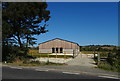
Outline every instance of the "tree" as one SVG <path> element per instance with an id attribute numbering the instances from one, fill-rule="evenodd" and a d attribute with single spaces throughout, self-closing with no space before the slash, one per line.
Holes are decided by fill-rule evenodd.
<path id="1" fill-rule="evenodd" d="M 27 2 L 28 3 L 24 2 L 25 3 L 21 2 L 12 2 L 10 3 L 3 3 L 2 5 L 3 11 L 2 15 L 3 25 L 3 41 L 4 43 L 4 38 L 8 43 L 12 43 L 11 42 L 15 44 L 18 44 L 22 49 L 22 47 L 35 44 L 35 41 L 33 40 L 37 40 L 32 36 L 34 35 L 38 35 L 42 33 L 46 33 L 48 31 L 44 29 L 47 25 L 46 26 L 46 21 L 48 21 L 50 17 L 50 15 L 49 17 L 50 11 L 45 9 L 47 8 L 47 4 L 44 2 L 38 2 L 40 3 L 33 2 L 35 3 Z M 42 23 L 42 25 L 39 24 Z"/>
<path id="2" fill-rule="evenodd" d="M 21 50 L 25 50 L 23 49 L 28 48 L 29 45 L 34 45 L 36 42 L 36 37 L 35 39 L 34 35 L 40 35 L 41 33 L 45 33 L 49 30 L 46 30 L 47 22 L 50 18 L 50 11 L 46 9 L 48 5 L 47 4 L 46 2 L 9 2 L 11 3 L 7 2 L 3 2 L 2 5 L 2 11 L 3 9 L 2 14 L 2 43 L 3 47 L 8 46 L 16 46 L 20 47 Z M 4 51 L 3 52 L 4 54 Z"/>

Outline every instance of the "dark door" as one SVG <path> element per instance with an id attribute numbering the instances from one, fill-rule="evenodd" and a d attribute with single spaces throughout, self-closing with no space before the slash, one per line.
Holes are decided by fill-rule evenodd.
<path id="1" fill-rule="evenodd" d="M 55 53 L 55 48 L 52 48 L 52 53 Z"/>
<path id="2" fill-rule="evenodd" d="M 60 48 L 60 53 L 63 53 L 63 48 Z"/>
<path id="3" fill-rule="evenodd" d="M 58 48 L 56 48 L 56 53 L 58 53 Z"/>

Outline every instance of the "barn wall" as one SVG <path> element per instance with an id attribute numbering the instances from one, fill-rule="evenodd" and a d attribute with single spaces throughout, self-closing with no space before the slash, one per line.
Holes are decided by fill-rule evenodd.
<path id="1" fill-rule="evenodd" d="M 63 53 L 69 54 L 73 54 L 73 49 L 63 49 Z"/>
<path id="2" fill-rule="evenodd" d="M 78 49 L 78 48 L 77 44 L 72 43 L 67 41 L 57 39 L 43 43 L 39 45 L 40 49 L 52 49 L 53 47 L 57 48 L 55 47 L 61 48 L 61 47 L 65 49 Z"/>
<path id="3" fill-rule="evenodd" d="M 52 49 L 39 49 L 39 53 L 52 53 Z"/>
<path id="4" fill-rule="evenodd" d="M 39 53 L 48 53 L 49 50 L 49 53 L 52 53 L 52 48 L 61 48 L 62 46 L 63 50 L 63 54 L 64 53 L 72 54 L 70 53 L 74 54 L 73 53 L 77 54 L 79 50 L 79 46 L 75 43 L 70 42 L 62 40 L 57 39 L 49 41 L 48 42 L 42 43 L 39 45 Z"/>

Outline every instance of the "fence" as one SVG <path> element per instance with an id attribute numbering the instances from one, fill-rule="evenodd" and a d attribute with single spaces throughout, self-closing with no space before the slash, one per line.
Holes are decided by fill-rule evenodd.
<path id="1" fill-rule="evenodd" d="M 79 54 L 79 50 L 75 49 L 74 51 L 73 49 L 73 57 L 75 57 Z"/>
<path id="2" fill-rule="evenodd" d="M 39 51 L 39 55 L 46 55 L 44 54 L 51 55 L 56 55 L 56 57 L 62 55 L 65 57 L 68 56 L 72 56 L 74 58 L 75 57 L 79 54 L 79 50 L 65 50 L 61 53 L 51 53 L 51 51 L 47 51 L 43 53 Z"/>
<path id="3" fill-rule="evenodd" d="M 107 61 L 108 58 L 113 58 L 117 54 L 117 52 L 110 52 L 110 51 L 100 51 L 97 53 L 97 56 L 94 56 L 94 58 L 96 58 L 98 66 L 99 65 L 100 61 L 103 61 L 104 62 L 104 61 Z M 97 58 L 96 57 L 97 57 Z"/>

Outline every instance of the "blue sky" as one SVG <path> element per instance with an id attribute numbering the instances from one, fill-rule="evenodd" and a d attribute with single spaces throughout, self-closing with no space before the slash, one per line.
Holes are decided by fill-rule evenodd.
<path id="1" fill-rule="evenodd" d="M 59 38 L 75 42 L 79 44 L 80 46 L 91 45 L 118 45 L 118 7 L 117 3 L 113 2 L 48 2 L 48 8 L 46 9 L 50 10 L 51 14 L 50 13 L 51 18 L 47 23 L 50 25 L 46 27 L 49 31 L 49 32 L 42 34 L 38 36 L 34 36 L 37 38 L 37 42 L 36 47 L 39 43 L 56 38 Z"/>

